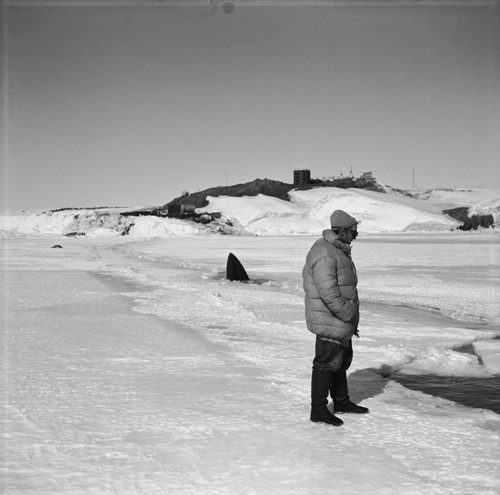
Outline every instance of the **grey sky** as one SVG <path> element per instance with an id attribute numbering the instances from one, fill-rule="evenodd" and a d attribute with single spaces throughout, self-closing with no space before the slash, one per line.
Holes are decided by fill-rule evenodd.
<path id="1" fill-rule="evenodd" d="M 219 6 L 127 6 L 95 7 L 43 6 L 2 6 L 3 48 L 3 140 L 4 194 L 11 208 L 52 208 L 68 206 L 141 205 L 163 204 L 186 190 L 191 191 L 267 177 L 291 183 L 293 168 L 310 168 L 313 177 L 372 171 L 380 182 L 397 187 L 411 187 L 414 167 L 418 187 L 457 187 L 500 186 L 500 19 L 498 2 L 437 4 L 351 5 L 252 6 L 235 3 L 234 13 L 226 16 Z"/>

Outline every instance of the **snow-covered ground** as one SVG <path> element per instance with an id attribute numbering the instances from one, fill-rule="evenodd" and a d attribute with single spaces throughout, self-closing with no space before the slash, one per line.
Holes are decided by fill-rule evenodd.
<path id="1" fill-rule="evenodd" d="M 361 313 L 360 339 L 354 342 L 355 356 L 349 375 L 351 397 L 372 410 L 367 416 L 345 416 L 341 429 L 309 422 L 310 376 L 315 337 L 305 329 L 301 271 L 307 251 L 325 226 L 312 236 L 224 236 L 186 230 L 186 222 L 142 223 L 142 231 L 126 236 L 109 235 L 114 229 L 89 223 L 86 237 L 61 237 L 55 222 L 50 232 L 38 223 L 39 233 L 27 229 L 34 216 L 23 224 L 4 220 L 0 268 L 2 272 L 2 494 L 314 494 L 318 493 L 429 494 L 499 494 L 500 416 L 489 410 L 469 407 L 409 389 L 386 376 L 394 369 L 406 374 L 479 377 L 486 383 L 500 372 L 500 266 L 500 237 L 492 230 L 476 233 L 450 232 L 368 233 L 362 229 L 371 222 L 356 203 L 329 202 L 322 211 L 319 201 L 311 201 L 317 218 L 340 206 L 362 218 L 361 233 L 352 249 L 360 280 Z M 228 282 L 223 275 L 228 252 L 235 253 L 255 283 Z M 243 221 L 253 204 L 246 198 L 231 210 Z M 271 231 L 271 216 L 254 223 L 261 231 Z M 289 216 L 286 211 L 277 210 L 275 233 Z M 296 233 L 315 217 L 297 217 Z M 459 351 L 469 343 L 476 355 Z M 373 223 L 376 232 L 383 232 L 386 227 Z"/>
<path id="2" fill-rule="evenodd" d="M 158 494 L 171 493 L 314 494 L 330 489 L 336 493 L 413 494 L 488 494 L 499 493 L 500 417 L 491 411 L 461 406 L 446 400 L 410 390 L 380 375 L 378 369 L 399 368 L 408 372 L 487 377 L 498 372 L 498 341 L 490 340 L 499 333 L 499 243 L 497 235 L 403 234 L 361 237 L 354 246 L 362 301 L 361 339 L 355 341 L 355 357 L 349 376 L 352 398 L 371 408 L 369 416 L 344 418 L 344 426 L 336 429 L 308 421 L 310 370 L 315 338 L 305 329 L 300 273 L 306 252 L 315 239 L 304 237 L 181 236 L 146 241 L 121 238 L 4 239 L 2 254 L 4 300 L 2 489 L 5 494 Z M 229 252 L 236 254 L 259 285 L 224 281 L 224 263 Z M 483 359 L 453 350 L 471 342 Z M 63 249 L 50 248 L 57 241 Z"/>

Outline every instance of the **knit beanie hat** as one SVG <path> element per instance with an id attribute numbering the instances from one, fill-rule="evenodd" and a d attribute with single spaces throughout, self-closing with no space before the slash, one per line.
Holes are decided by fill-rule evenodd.
<path id="1" fill-rule="evenodd" d="M 356 219 L 342 210 L 335 210 L 332 214 L 330 218 L 330 223 L 332 228 L 349 228 L 354 226 L 360 223 Z"/>

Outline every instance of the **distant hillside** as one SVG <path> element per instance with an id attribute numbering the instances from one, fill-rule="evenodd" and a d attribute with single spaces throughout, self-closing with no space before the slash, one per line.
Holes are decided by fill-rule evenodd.
<path id="1" fill-rule="evenodd" d="M 256 196 L 260 194 L 273 197 L 284 200 L 289 200 L 288 196 L 288 192 L 295 187 L 293 184 L 287 184 L 279 181 L 268 179 L 256 179 L 253 181 L 246 183 L 229 186 L 222 186 L 214 187 L 194 193 L 185 194 L 172 200 L 162 207 L 166 209 L 168 205 L 177 205 L 188 204 L 193 205 L 197 208 L 202 208 L 208 205 L 207 196 L 215 197 L 220 196 L 242 197 L 243 196 Z"/>
<path id="2" fill-rule="evenodd" d="M 246 183 L 229 186 L 222 186 L 214 187 L 194 193 L 187 193 L 172 200 L 161 208 L 166 210 L 169 205 L 193 205 L 197 208 L 202 208 L 208 205 L 207 195 L 213 197 L 222 196 L 238 197 L 247 196 L 256 196 L 261 194 L 288 201 L 288 192 L 293 189 L 309 189 L 317 187 L 328 187 L 351 188 L 364 189 L 376 191 L 384 193 L 385 189 L 374 181 L 348 178 L 330 181 L 313 180 L 310 184 L 299 186 L 269 179 L 259 179 Z"/>

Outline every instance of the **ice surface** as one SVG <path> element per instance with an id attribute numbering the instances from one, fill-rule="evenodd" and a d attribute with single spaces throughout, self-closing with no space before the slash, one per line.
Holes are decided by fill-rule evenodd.
<path id="1" fill-rule="evenodd" d="M 361 339 L 354 341 L 355 355 L 349 374 L 351 397 L 372 409 L 365 417 L 344 416 L 345 426 L 334 429 L 308 422 L 310 370 L 315 338 L 305 329 L 300 271 L 313 237 L 257 237 L 177 236 L 149 241 L 120 237 L 9 239 L 2 241 L 3 335 L 3 429 L 2 486 L 4 494 L 70 494 L 107 493 L 134 494 L 197 493 L 314 494 L 334 486 L 335 493 L 414 494 L 495 494 L 499 487 L 500 417 L 491 411 L 464 407 L 443 399 L 410 390 L 380 374 L 387 370 L 479 376 L 495 372 L 489 360 L 498 334 L 498 241 L 496 235 L 416 235 L 361 237 L 352 250 L 358 269 L 362 307 Z M 225 281 L 222 274 L 229 251 L 238 256 L 251 278 L 269 280 L 261 285 Z M 457 352 L 459 347 L 472 343 L 484 364 L 474 356 Z M 64 249 L 50 249 L 57 241 Z"/>
<path id="2" fill-rule="evenodd" d="M 491 373 L 496 374 L 500 374 L 500 340 L 497 339 L 495 340 L 473 342 L 474 350 L 481 359 L 485 366 Z"/>

